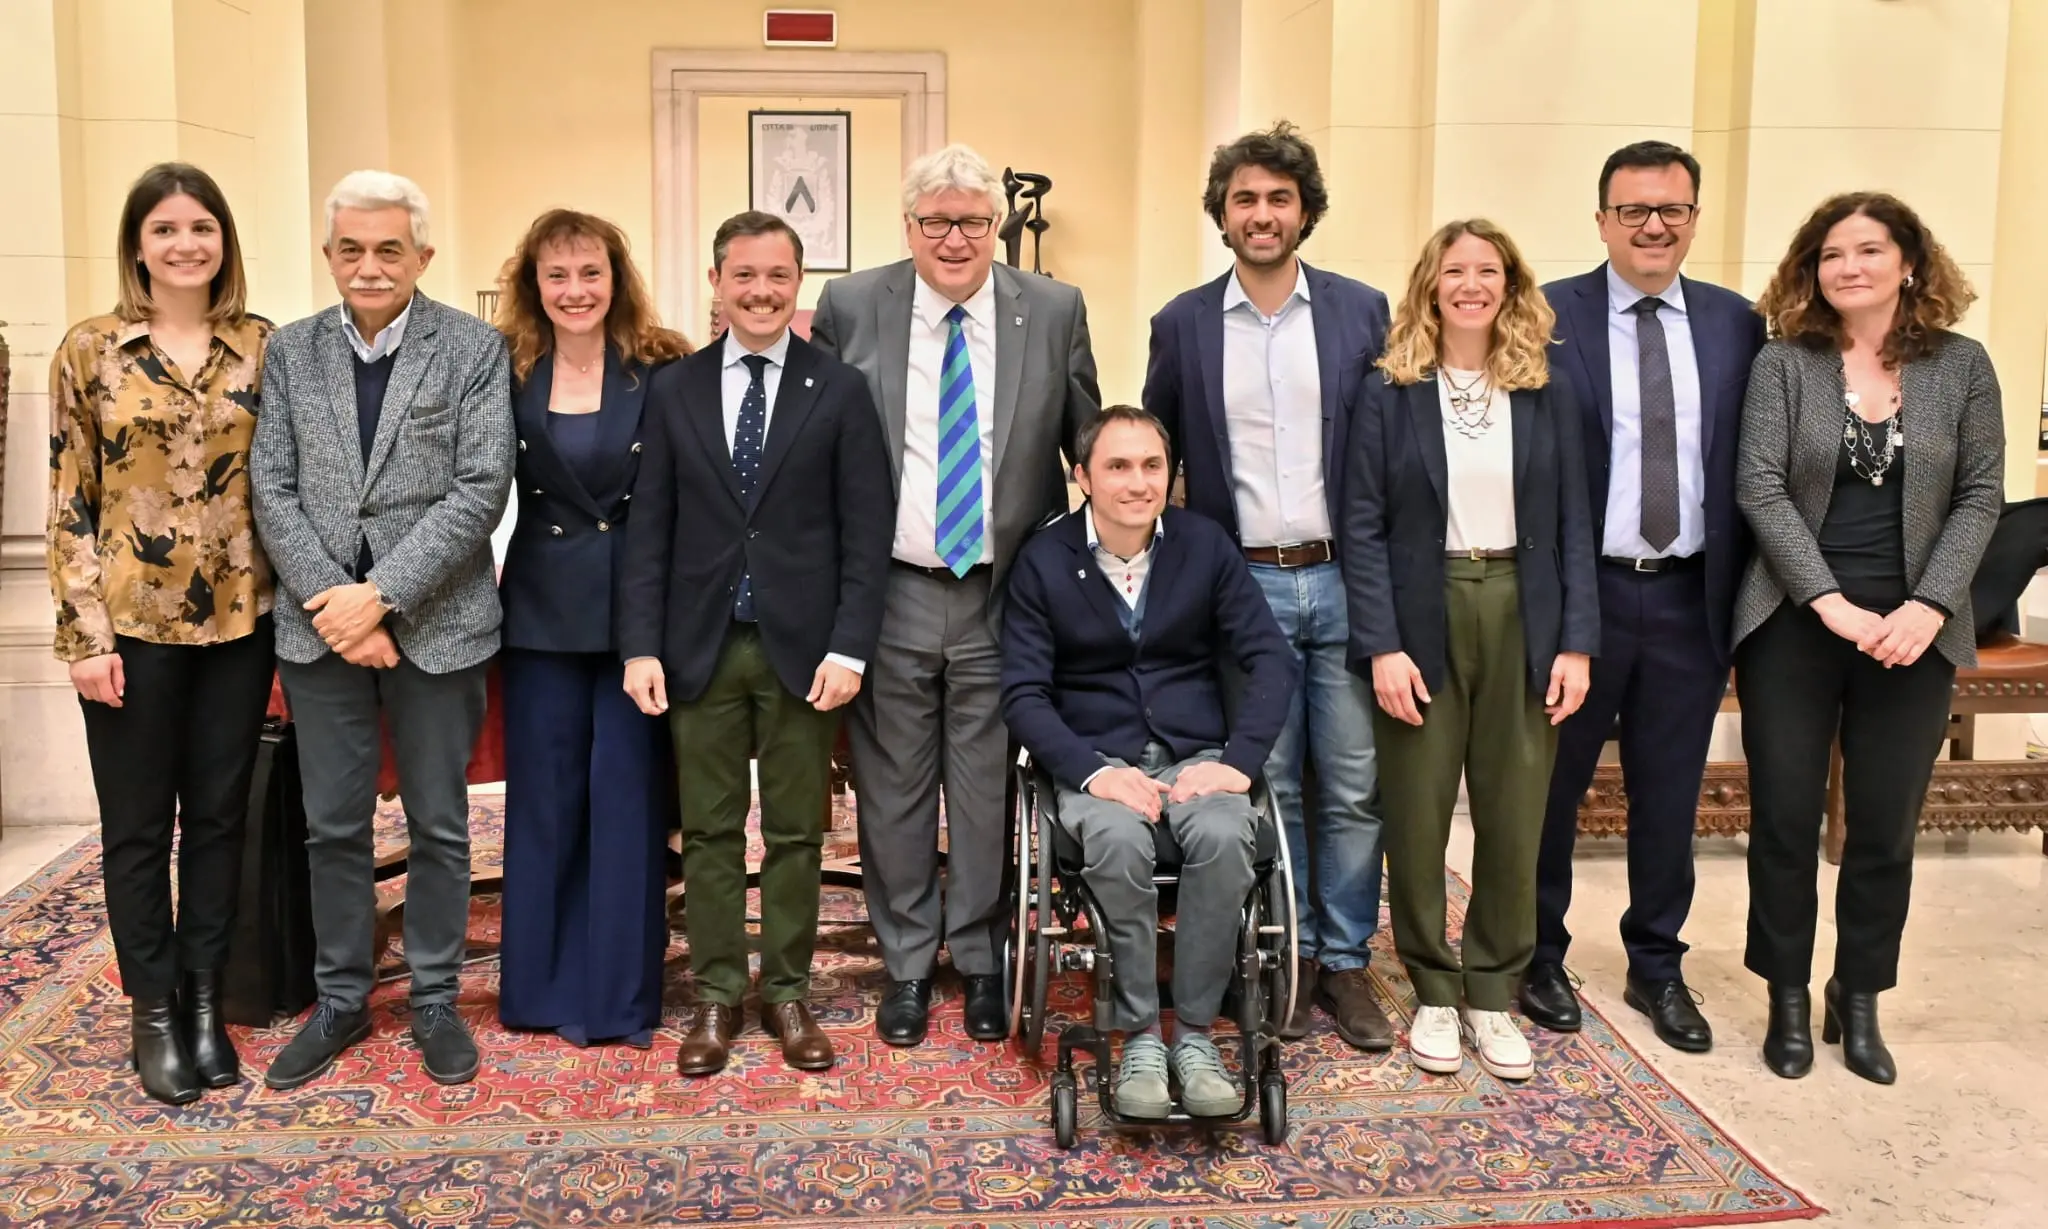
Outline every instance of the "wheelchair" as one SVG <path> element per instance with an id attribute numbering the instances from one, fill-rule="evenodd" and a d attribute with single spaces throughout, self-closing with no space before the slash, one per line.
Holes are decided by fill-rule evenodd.
<path id="1" fill-rule="evenodd" d="M 1050 1082 L 1054 1139 L 1061 1149 L 1071 1148 L 1077 1140 L 1080 1079 L 1075 1063 L 1076 1050 L 1088 1052 L 1100 1113 L 1112 1126 L 1140 1128 L 1182 1123 L 1213 1128 L 1247 1120 L 1256 1108 L 1266 1144 L 1283 1144 L 1287 1134 L 1287 1085 L 1280 1061 L 1279 1027 L 1291 1014 L 1296 993 L 1297 920 L 1294 914 L 1293 874 L 1279 818 L 1263 778 L 1254 781 L 1252 798 L 1256 814 L 1253 884 L 1241 908 L 1237 957 L 1223 1009 L 1239 1029 L 1238 1066 L 1245 1098 L 1236 1113 L 1220 1118 L 1196 1118 L 1180 1107 L 1174 1081 L 1175 1107 L 1167 1119 L 1137 1119 L 1119 1114 L 1113 1102 L 1114 1072 L 1108 1023 L 1112 1013 L 1115 964 L 1098 904 L 1083 879 L 1081 846 L 1056 820 L 1057 793 L 1051 778 L 1020 753 L 1011 784 L 1014 823 L 1012 859 L 1006 869 L 1011 895 L 1003 953 L 1012 1037 L 1025 1057 L 1038 1061 L 1048 1020 L 1048 996 L 1052 977 L 1067 970 L 1093 973 L 1093 1022 L 1067 1024 L 1056 1034 L 1058 1061 Z M 1155 874 L 1162 917 L 1171 911 L 1181 854 L 1167 823 L 1154 824 Z"/>

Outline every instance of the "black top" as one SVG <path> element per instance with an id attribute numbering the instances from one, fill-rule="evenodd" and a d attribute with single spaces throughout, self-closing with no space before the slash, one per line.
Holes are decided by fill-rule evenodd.
<path id="1" fill-rule="evenodd" d="M 365 363 L 360 357 L 352 355 L 361 459 L 367 471 L 395 358 L 395 351 L 386 354 L 374 362 Z M 374 562 L 366 536 L 360 544 L 354 578 L 359 582 L 365 579 Z"/>
<path id="2" fill-rule="evenodd" d="M 587 490 L 599 489 L 601 485 L 603 453 L 600 429 L 601 409 L 594 412 L 570 414 L 550 410 L 547 415 L 547 430 L 555 451 L 580 484 Z"/>
<path id="3" fill-rule="evenodd" d="M 1851 444 L 1846 442 L 1837 454 L 1834 490 L 1817 538 L 1821 553 L 1833 573 L 1843 596 L 1857 605 L 1886 614 L 1910 597 L 1904 569 L 1902 502 L 1906 457 L 1902 447 L 1879 485 L 1856 473 L 1851 463 Z M 1875 425 L 1870 434 L 1881 441 L 1884 425 Z M 1868 473 L 1873 458 L 1859 454 Z"/>

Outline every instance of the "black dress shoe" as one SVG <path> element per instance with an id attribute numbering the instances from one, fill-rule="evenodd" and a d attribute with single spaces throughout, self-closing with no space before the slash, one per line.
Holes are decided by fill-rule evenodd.
<path id="1" fill-rule="evenodd" d="M 219 973 L 215 971 L 192 971 L 184 975 L 178 1005 L 181 1027 L 198 1077 L 208 1088 L 225 1088 L 241 1081 L 238 1054 L 228 1033 L 221 1003 Z"/>
<path id="2" fill-rule="evenodd" d="M 929 977 L 894 982 L 878 1008 L 876 1020 L 877 1035 L 887 1044 L 897 1046 L 916 1046 L 924 1041 L 927 1033 L 931 986 Z"/>
<path id="3" fill-rule="evenodd" d="M 1710 1050 L 1712 1045 L 1711 1028 L 1692 1000 L 1690 990 L 1681 979 L 1661 981 L 1643 981 L 1632 976 L 1627 979 L 1623 1002 L 1651 1018 L 1657 1035 L 1668 1046 L 1684 1052 L 1702 1053 Z"/>
<path id="4" fill-rule="evenodd" d="M 1001 1041 L 1008 1037 L 1009 1021 L 1001 977 L 994 975 L 965 975 L 963 979 L 965 988 L 963 1009 L 967 1034 L 976 1041 Z"/>
<path id="5" fill-rule="evenodd" d="M 1561 964 L 1531 964 L 1524 975 L 1518 997 L 1523 1013 L 1530 1021 L 1547 1030 L 1555 1032 L 1576 1032 L 1582 1028 L 1583 1021 L 1581 1005 Z"/>
<path id="6" fill-rule="evenodd" d="M 1767 1033 L 1761 1049 L 1767 1066 L 1775 1075 L 1789 1079 L 1802 1078 L 1811 1072 L 1814 1054 L 1810 1026 L 1810 993 L 1807 985 L 1782 985 L 1774 983 L 1768 986 L 1770 1003 Z"/>
<path id="7" fill-rule="evenodd" d="M 265 1085 L 274 1090 L 294 1089 L 325 1073 L 347 1049 L 368 1037 L 371 1031 L 371 1018 L 366 1008 L 343 1013 L 325 1001 L 316 1006 L 304 1025 L 273 1061 L 265 1076 Z"/>
<path id="8" fill-rule="evenodd" d="M 152 1098 L 171 1105 L 183 1105 L 198 1099 L 204 1090 L 181 1035 L 175 1010 L 169 998 L 138 997 L 131 998 L 131 1063 L 146 1093 Z"/>
<path id="9" fill-rule="evenodd" d="M 1851 1072 L 1867 1080 L 1883 1085 L 1893 1084 L 1897 1078 L 1894 1061 L 1880 1034 L 1875 992 L 1843 991 L 1832 977 L 1824 989 L 1823 1041 L 1828 1044 L 1842 1043 L 1845 1063 Z"/>

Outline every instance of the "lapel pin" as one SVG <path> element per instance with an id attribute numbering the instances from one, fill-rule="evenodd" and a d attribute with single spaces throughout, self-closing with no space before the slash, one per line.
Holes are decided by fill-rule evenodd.
<path id="1" fill-rule="evenodd" d="M 814 379 L 806 376 L 804 383 L 805 387 L 808 388 L 813 387 L 814 383 Z"/>
<path id="2" fill-rule="evenodd" d="M 1086 568 L 1077 570 L 1077 577 L 1085 580 L 1087 573 L 1085 569 Z"/>
<path id="3" fill-rule="evenodd" d="M 1020 315 L 1014 318 L 1014 324 L 1021 327 L 1024 323 L 1024 318 Z"/>

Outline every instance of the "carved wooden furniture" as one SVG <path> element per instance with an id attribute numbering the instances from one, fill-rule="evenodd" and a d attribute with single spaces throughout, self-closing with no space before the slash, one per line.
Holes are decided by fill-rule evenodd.
<path id="1" fill-rule="evenodd" d="M 1920 831 L 1958 834 L 1986 830 L 2042 831 L 2044 855 L 2048 855 L 2048 760 L 1976 760 L 1975 719 L 1984 714 L 2027 714 L 2048 712 L 2048 645 L 2003 635 L 1979 647 L 1979 666 L 1957 672 L 1951 709 L 1948 759 L 1936 762 L 1919 824 Z M 1746 763 L 1709 762 L 1702 783 L 1696 828 L 1699 836 L 1731 836 L 1748 832 L 1750 803 Z M 1608 837 L 1626 835 L 1626 800 L 1619 764 L 1601 764 L 1580 806 L 1577 825 L 1581 836 Z M 1830 862 L 1839 862 L 1845 835 L 1839 754 L 1831 763 L 1823 849 Z M 1740 712 L 1733 679 L 1721 711 Z"/>

